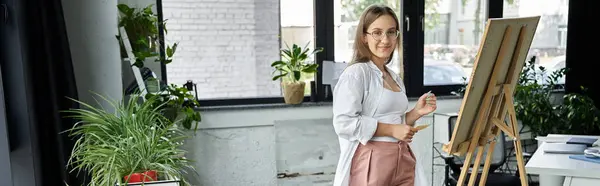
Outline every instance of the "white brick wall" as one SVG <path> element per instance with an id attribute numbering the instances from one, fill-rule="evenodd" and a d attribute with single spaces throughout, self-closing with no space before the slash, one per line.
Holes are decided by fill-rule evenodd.
<path id="1" fill-rule="evenodd" d="M 179 41 L 179 46 L 174 57 L 174 61 L 167 66 L 167 75 L 169 83 L 182 84 L 188 80 L 192 80 L 197 83 L 199 99 L 280 96 L 281 93 L 278 82 L 271 81 L 271 63 L 279 58 L 279 41 L 278 37 L 280 24 L 279 17 L 279 0 L 163 0 L 163 16 L 167 20 L 167 34 L 165 39 L 168 44 Z"/>

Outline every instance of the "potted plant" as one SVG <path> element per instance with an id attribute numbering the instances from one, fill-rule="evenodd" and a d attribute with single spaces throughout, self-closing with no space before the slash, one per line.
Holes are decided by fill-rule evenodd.
<path id="1" fill-rule="evenodd" d="M 544 136 L 550 133 L 583 135 L 596 134 L 600 132 L 600 110 L 596 108 L 592 99 L 586 95 L 586 88 L 581 86 L 581 93 L 575 93 L 561 94 L 556 90 L 563 88 L 556 83 L 565 75 L 567 68 L 558 69 L 549 74 L 543 66 L 535 66 L 536 58 L 534 55 L 524 68 L 519 79 L 514 95 L 515 109 L 517 119 L 521 121 L 523 125 L 529 127 L 533 136 Z"/>
<path id="2" fill-rule="evenodd" d="M 136 58 L 134 65 L 140 68 L 144 66 L 144 63 L 147 58 L 152 59 L 156 62 L 161 62 L 165 64 L 172 62 L 172 58 L 176 50 L 178 43 L 174 43 L 173 45 L 166 45 L 165 48 L 166 59 L 159 59 L 159 50 L 162 44 L 159 39 L 158 24 L 159 26 L 158 16 L 152 11 L 153 3 L 143 8 L 135 8 L 131 7 L 126 4 L 118 4 L 117 7 L 119 11 L 119 18 L 118 27 L 124 27 L 130 42 L 132 48 L 132 52 Z M 120 35 L 116 36 L 120 43 L 121 54 L 122 58 L 127 58 L 127 54 Z M 162 21 L 165 34 L 167 34 L 166 20 Z"/>
<path id="3" fill-rule="evenodd" d="M 118 4 L 117 7 L 120 13 L 119 20 L 119 27 L 125 28 L 134 55 L 136 60 L 133 66 L 139 67 L 142 72 L 146 72 L 145 66 L 149 66 L 150 73 L 162 73 L 160 63 L 155 62 L 161 62 L 166 65 L 170 64 L 177 49 L 178 43 L 171 45 L 166 45 L 165 52 L 165 59 L 159 59 L 159 51 L 161 44 L 159 39 L 158 24 L 159 24 L 158 17 L 152 10 L 153 4 L 149 5 L 143 8 L 137 8 L 131 7 L 126 4 Z M 146 98 L 153 98 L 156 100 L 153 104 L 157 107 L 161 105 L 161 113 L 168 119 L 173 122 L 179 120 L 180 125 L 187 129 L 197 129 L 197 122 L 201 122 L 201 117 L 199 112 L 195 110 L 199 105 L 195 97 L 189 93 L 187 89 L 173 84 L 169 86 L 157 78 L 150 77 L 143 81 L 146 85 L 147 91 Z M 132 72 L 131 66 L 128 62 L 124 64 L 123 69 L 130 69 L 123 72 L 123 76 L 124 84 L 129 84 L 132 80 L 135 81 L 125 88 L 127 94 L 135 94 L 140 92 Z M 126 51 L 121 36 L 117 34 L 120 44 L 122 57 L 127 58 Z M 166 20 L 162 22 L 165 34 L 167 33 Z"/>
<path id="4" fill-rule="evenodd" d="M 155 107 L 155 99 L 139 102 L 140 98 L 133 96 L 126 102 L 114 102 L 99 96 L 114 107 L 114 111 L 109 112 L 92 106 L 86 103 L 75 100 L 83 107 L 79 109 L 66 110 L 65 113 L 79 121 L 74 127 L 66 131 L 70 137 L 76 137 L 76 142 L 68 163 L 74 170 L 90 172 L 91 179 L 88 185 L 120 185 L 130 183 L 142 182 L 148 184 L 158 181 L 172 180 L 176 186 L 178 182 L 188 184 L 182 174 L 194 169 L 190 164 L 190 160 L 180 156 L 185 151 L 180 148 L 187 137 L 174 123 L 164 117 L 161 112 L 161 107 Z"/>
<path id="5" fill-rule="evenodd" d="M 166 87 L 161 91 L 154 93 L 155 92 L 150 92 L 146 95 L 146 99 L 155 99 L 154 106 L 162 108 L 161 112 L 168 120 L 172 122 L 176 122 L 186 129 L 190 130 L 192 129 L 197 130 L 198 126 L 198 122 L 201 122 L 201 117 L 200 113 L 195 109 L 199 107 L 199 104 L 196 98 L 189 90 L 184 87 L 182 87 L 172 84 Z"/>
<path id="6" fill-rule="evenodd" d="M 312 64 L 306 63 L 307 59 L 318 52 L 322 52 L 324 48 L 317 48 L 311 52 L 308 46 L 309 42 L 303 47 L 293 44 L 291 48 L 286 44 L 286 48 L 281 50 L 282 59 L 271 64 L 271 67 L 275 68 L 272 80 L 275 81 L 279 79 L 282 79 L 281 85 L 283 89 L 285 103 L 290 104 L 298 104 L 302 103 L 304 96 L 304 92 L 306 84 L 305 82 L 301 80 L 303 73 L 316 73 L 319 64 Z"/>

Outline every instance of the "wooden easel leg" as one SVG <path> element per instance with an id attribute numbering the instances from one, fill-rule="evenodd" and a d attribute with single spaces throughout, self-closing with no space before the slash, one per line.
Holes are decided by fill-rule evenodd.
<path id="1" fill-rule="evenodd" d="M 496 140 L 492 140 L 489 145 L 487 152 L 485 163 L 484 165 L 482 174 L 480 178 L 479 186 L 485 186 L 486 182 L 487 182 L 487 178 L 491 164 L 494 151 L 496 142 Z M 500 128 L 495 127 L 492 132 L 492 133 L 496 135 L 493 136 L 498 136 L 501 130 L 498 129 Z"/>
<path id="2" fill-rule="evenodd" d="M 468 186 L 473 186 L 477 178 L 479 168 L 483 154 L 484 150 L 485 150 L 485 146 L 477 146 L 477 155 L 474 163 L 473 164 L 472 172 L 470 176 Z"/>
<path id="3" fill-rule="evenodd" d="M 519 173 L 520 178 L 522 186 L 526 186 L 528 185 L 528 181 L 526 175 L 526 173 L 524 165 L 525 164 L 524 162 L 521 144 L 520 139 L 516 139 L 514 144 L 515 148 Z"/>
<path id="4" fill-rule="evenodd" d="M 461 173 L 458 180 L 457 185 L 458 186 L 463 186 L 466 177 L 469 171 L 469 170 L 471 163 L 471 159 L 476 146 L 477 145 L 470 145 L 470 146 L 467 152 L 466 153 L 465 161 L 463 163 L 462 170 L 461 168 Z M 471 144 L 476 143 L 474 140 L 471 140 Z"/>
<path id="5" fill-rule="evenodd" d="M 515 134 L 516 138 L 512 140 L 514 140 L 515 155 L 517 159 L 517 164 L 519 172 L 521 183 L 522 186 L 528 186 L 528 181 L 526 175 L 526 171 L 524 166 L 525 164 L 523 157 L 522 147 L 521 145 L 520 136 L 518 130 L 517 122 L 515 114 L 514 107 L 511 103 L 509 108 L 510 112 L 510 114 L 509 115 L 514 134 Z"/>
<path id="6" fill-rule="evenodd" d="M 509 118 L 511 125 L 512 131 L 515 137 L 513 143 L 513 145 L 515 149 L 515 155 L 517 159 L 517 165 L 519 172 L 519 176 L 521 181 L 521 185 L 524 186 L 528 186 L 528 181 L 526 175 L 525 165 L 523 157 L 522 148 L 520 139 L 520 135 L 518 131 L 518 125 L 516 117 L 516 114 L 513 102 L 513 98 L 509 96 L 506 96 L 506 103 L 508 111 Z M 507 87 L 507 91 L 506 92 L 507 94 L 512 93 L 511 89 Z"/>

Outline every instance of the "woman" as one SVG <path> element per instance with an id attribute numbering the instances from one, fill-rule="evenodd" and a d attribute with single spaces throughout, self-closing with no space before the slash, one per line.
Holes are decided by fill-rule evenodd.
<path id="1" fill-rule="evenodd" d="M 360 18 L 355 39 L 353 61 L 340 76 L 333 93 L 333 119 L 335 131 L 339 138 L 341 153 L 334 181 L 334 186 L 410 186 L 415 185 L 415 176 L 416 160 L 409 145 L 413 137 L 418 130 L 414 128 L 414 122 L 423 116 L 432 112 L 436 109 L 436 97 L 432 94 L 427 93 L 420 97 L 412 110 L 408 111 L 408 102 L 405 87 L 400 77 L 386 66 L 392 60 L 394 51 L 400 47 L 400 36 L 398 19 L 391 8 L 381 5 L 372 5 L 366 9 Z"/>

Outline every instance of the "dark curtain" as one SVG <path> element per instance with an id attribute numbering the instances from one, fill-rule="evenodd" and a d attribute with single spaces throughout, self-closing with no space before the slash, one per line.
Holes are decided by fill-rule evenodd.
<path id="1" fill-rule="evenodd" d="M 31 32 L 31 46 L 35 46 L 35 53 L 31 56 L 36 64 L 30 65 L 33 84 L 35 114 L 37 119 L 37 125 L 41 156 L 42 170 L 43 181 L 44 185 L 62 185 L 67 182 L 71 185 L 80 185 L 82 181 L 77 179 L 75 174 L 69 174 L 69 167 L 65 167 L 74 143 L 66 134 L 58 134 L 72 127 L 76 121 L 65 117 L 60 112 L 72 108 L 77 108 L 78 104 L 66 98 L 77 99 L 77 92 L 74 73 L 63 13 L 61 0 L 31 0 L 31 7 L 36 7 L 39 15 L 35 16 L 31 16 L 33 21 Z"/>
<path id="2" fill-rule="evenodd" d="M 10 140 L 19 141 L 11 147 L 15 155 L 20 155 L 21 148 L 31 152 L 30 158 L 10 157 L 16 161 L 23 162 L 13 162 L 13 177 L 21 177 L 14 180 L 27 179 L 35 180 L 35 185 L 82 185 L 82 176 L 76 177 L 77 172 L 69 174 L 70 168 L 66 166 L 74 142 L 64 134 L 59 133 L 72 127 L 76 122 L 63 116 L 61 111 L 79 107 L 75 103 L 66 98 L 78 99 L 70 51 L 62 8 L 61 0 L 8 0 L 7 3 L 10 10 L 11 21 L 8 25 L 17 30 L 19 34 L 12 34 L 18 38 L 8 45 L 16 46 L 21 53 L 4 62 L 10 68 L 2 71 L 15 70 L 23 73 L 2 73 L 9 77 L 3 77 L 7 94 L 6 100 L 13 98 L 7 105 L 7 109 L 27 107 L 20 110 L 13 110 L 8 116 L 12 135 Z M 33 165 L 25 169 L 14 166 L 22 163 Z M 27 133 L 27 136 L 15 136 Z M 23 93 L 27 94 L 24 96 L 16 96 Z M 29 171 L 28 175 L 20 175 Z M 7 88 L 9 84 L 11 89 Z"/>

